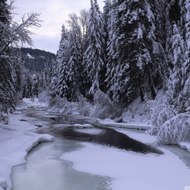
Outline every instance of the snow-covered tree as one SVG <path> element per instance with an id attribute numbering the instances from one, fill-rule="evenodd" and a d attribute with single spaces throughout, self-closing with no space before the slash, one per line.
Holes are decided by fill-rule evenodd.
<path id="1" fill-rule="evenodd" d="M 170 145 L 177 144 L 182 141 L 189 141 L 190 139 L 190 118 L 188 114 L 181 113 L 170 119 L 163 124 L 158 132 L 157 139 L 159 143 L 164 144 L 168 144 Z"/>
<path id="2" fill-rule="evenodd" d="M 35 98 L 33 97 L 38 97 L 39 93 L 39 79 L 37 75 L 35 74 L 33 74 L 32 77 L 32 90 L 31 88 L 32 92 L 32 97 Z"/>
<path id="3" fill-rule="evenodd" d="M 87 13 L 83 11 L 81 16 L 79 17 L 75 14 L 71 14 L 68 21 L 69 29 L 66 29 L 64 25 L 62 31 L 62 37 L 57 55 L 57 63 L 59 64 L 59 68 L 58 87 L 57 85 L 58 91 L 58 95 L 62 98 L 64 97 L 71 101 L 76 101 L 78 97 L 79 94 L 86 95 L 86 90 L 87 92 L 89 80 L 87 76 L 87 72 L 86 67 L 83 60 L 83 56 L 86 46 L 86 25 Z"/>
<path id="4" fill-rule="evenodd" d="M 17 80 L 12 77 L 14 77 L 15 69 L 15 60 L 17 60 L 14 53 L 13 54 L 14 49 L 13 46 L 18 46 L 21 42 L 21 44 L 25 43 L 32 44 L 32 41 L 30 35 L 31 33 L 29 29 L 32 26 L 39 26 L 39 23 L 38 14 L 34 13 L 31 14 L 27 17 L 23 17 L 21 23 L 14 22 L 12 18 L 12 4 L 8 5 L 6 0 L 2 0 L 0 3 L 0 73 L 0 110 L 3 108 L 4 111 L 7 111 L 8 107 L 14 107 L 15 101 L 15 100 L 14 96 L 19 87 L 15 83 Z"/>
<path id="5" fill-rule="evenodd" d="M 185 108 L 185 103 L 186 101 L 183 95 L 183 90 L 185 75 L 184 77 L 183 65 L 185 61 L 185 44 L 182 36 L 180 30 L 179 32 L 179 28 L 175 23 L 173 26 L 173 35 L 171 39 L 172 39 L 172 52 L 173 52 L 172 56 L 173 60 L 172 61 L 173 65 L 173 69 L 171 71 L 169 80 L 168 85 L 168 92 L 170 104 L 172 104 L 177 111 L 179 112 L 183 112 Z"/>
<path id="6" fill-rule="evenodd" d="M 139 1 L 124 1 L 118 0 L 113 3 L 112 8 L 110 19 L 109 28 L 110 28 L 108 46 L 108 67 L 107 76 L 109 91 L 110 95 L 117 101 L 125 102 L 129 102 L 133 99 L 140 94 L 143 101 L 145 92 L 150 92 L 150 97 L 155 98 L 156 94 L 156 88 L 155 90 L 156 83 L 155 81 L 161 82 L 159 67 L 158 63 L 156 61 L 156 56 L 160 53 L 160 49 L 156 47 L 156 40 L 155 32 L 156 28 L 155 24 L 155 17 L 152 11 L 152 8 L 147 0 Z"/>
<path id="7" fill-rule="evenodd" d="M 88 29 L 88 47 L 84 55 L 85 63 L 87 65 L 88 71 L 88 77 L 90 78 L 91 86 L 89 93 L 93 95 L 97 90 L 99 90 L 105 91 L 104 78 L 105 80 L 105 56 L 104 49 L 105 45 L 104 36 L 104 25 L 102 17 L 102 13 L 100 12 L 99 7 L 97 3 L 97 0 L 91 0 L 91 5 L 89 22 Z"/>
<path id="8" fill-rule="evenodd" d="M 184 9 L 185 15 L 185 40 L 186 46 L 185 57 L 185 61 L 182 67 L 183 77 L 182 82 L 184 83 L 184 87 L 180 98 L 181 99 L 185 101 L 184 103 L 185 105 L 184 107 L 186 108 L 190 106 L 189 100 L 190 94 L 190 0 L 185 0 L 184 4 L 185 10 Z"/>
<path id="9" fill-rule="evenodd" d="M 71 55 L 70 48 L 69 33 L 63 24 L 62 29 L 62 33 L 61 40 L 59 45 L 59 49 L 57 53 L 57 61 L 56 59 L 58 66 L 58 70 L 57 89 L 57 94 L 61 97 L 67 97 L 67 94 L 69 90 L 69 88 L 66 81 L 68 76 L 67 74 L 68 68 L 68 64 L 67 64 L 70 58 L 70 53 Z"/>
<path id="10" fill-rule="evenodd" d="M 15 90 L 13 84 L 11 73 L 11 63 L 8 57 L 9 55 L 10 48 L 6 46 L 6 44 L 9 38 L 8 37 L 7 30 L 9 30 L 11 19 L 10 13 L 10 9 L 6 1 L 1 1 L 0 4 L 0 111 L 7 111 L 7 108 L 14 105 L 14 94 Z"/>

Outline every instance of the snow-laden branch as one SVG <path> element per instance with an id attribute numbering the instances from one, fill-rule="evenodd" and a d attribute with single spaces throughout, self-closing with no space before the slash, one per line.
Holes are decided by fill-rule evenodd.
<path id="1" fill-rule="evenodd" d="M 39 14 L 37 13 L 32 13 L 27 15 L 23 15 L 21 23 L 13 22 L 10 25 L 6 24 L 0 22 L 0 30 L 2 31 L 0 35 L 1 35 L 0 37 L 2 40 L 2 44 L 0 48 L 0 55 L 2 55 L 4 50 L 5 50 L 11 45 L 18 45 L 18 43 L 25 44 L 25 43 L 31 45 L 32 45 L 32 41 L 31 36 L 32 33 L 30 29 L 33 27 L 38 27 L 42 26 L 40 24 L 41 20 L 39 20 Z"/>

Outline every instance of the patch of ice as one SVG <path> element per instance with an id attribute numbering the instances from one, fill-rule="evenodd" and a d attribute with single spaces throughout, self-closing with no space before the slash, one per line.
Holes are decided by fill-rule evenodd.
<path id="1" fill-rule="evenodd" d="M 136 190 L 142 189 L 151 190 L 170 190 L 168 189 L 176 190 L 183 189 L 189 183 L 190 175 L 190 170 L 176 156 L 168 151 L 164 150 L 165 155 L 158 156 L 154 154 L 145 155 L 136 153 L 128 152 L 116 149 L 93 144 L 89 143 L 82 143 L 84 146 L 84 148 L 77 151 L 65 154 L 60 158 L 70 161 L 74 163 L 74 168 L 77 170 L 98 175 L 111 177 L 113 179 L 112 184 L 112 190 L 121 190 L 125 189 Z"/>

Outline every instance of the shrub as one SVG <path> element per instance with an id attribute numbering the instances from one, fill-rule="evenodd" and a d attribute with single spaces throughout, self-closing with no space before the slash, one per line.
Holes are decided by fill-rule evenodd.
<path id="1" fill-rule="evenodd" d="M 161 105 L 156 107 L 154 108 L 155 109 L 151 108 L 151 123 L 152 127 L 149 131 L 150 134 L 157 134 L 161 126 L 167 121 L 176 115 L 176 113 L 169 107 L 164 106 L 166 105 Z"/>
<path id="2" fill-rule="evenodd" d="M 160 128 L 158 132 L 157 137 L 158 143 L 165 144 L 177 144 L 181 141 L 183 141 L 190 140 L 190 116 L 186 114 L 182 113 L 180 114 L 179 114 L 174 117 L 173 117 L 164 123 Z"/>

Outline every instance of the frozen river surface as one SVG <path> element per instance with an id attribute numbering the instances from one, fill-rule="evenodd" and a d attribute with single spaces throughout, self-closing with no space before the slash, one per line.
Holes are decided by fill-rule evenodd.
<path id="1" fill-rule="evenodd" d="M 28 116 L 32 117 L 32 122 L 37 124 L 42 129 L 52 134 L 52 129 L 56 135 L 54 142 L 44 143 L 38 146 L 28 155 L 26 164 L 15 167 L 12 173 L 13 190 L 112 190 L 121 190 L 125 189 L 136 190 L 142 189 L 143 190 L 175 190 L 184 189 L 184 187 L 190 185 L 190 154 L 187 152 L 176 147 L 160 147 L 165 154 L 150 153 L 144 154 L 135 151 L 134 141 L 130 141 L 131 151 L 121 150 L 117 148 L 100 145 L 96 142 L 103 140 L 96 137 L 99 133 L 105 137 L 105 133 L 111 138 L 106 139 L 108 144 L 115 141 L 120 144 L 117 137 L 122 135 L 114 132 L 106 133 L 104 128 L 102 133 L 100 129 L 94 128 L 74 130 L 69 135 L 72 140 L 65 139 L 65 137 L 62 133 L 62 128 L 67 128 L 66 123 L 70 125 L 77 124 L 90 124 L 81 118 L 77 120 L 75 116 L 57 116 L 53 114 L 50 115 L 34 111 L 29 112 Z M 154 144 L 155 138 L 144 133 L 122 129 L 118 129 L 121 133 L 140 141 L 152 145 Z M 86 139 L 84 144 L 72 137 L 73 133 L 78 138 Z M 91 138 L 97 141 L 88 142 Z M 57 121 L 57 117 L 62 119 Z M 66 133 L 66 137 L 68 137 L 68 131 Z M 91 135 L 86 136 L 86 134 L 91 133 Z"/>
<path id="2" fill-rule="evenodd" d="M 75 171 L 72 167 L 72 163 L 60 159 L 60 156 L 64 154 L 81 148 L 79 143 L 74 141 L 66 140 L 60 138 L 56 138 L 54 142 L 41 144 L 30 153 L 27 159 L 27 164 L 15 167 L 13 171 L 12 177 L 13 185 L 13 190 L 107 190 L 110 188 L 108 187 L 109 179 L 108 178 Z"/>

